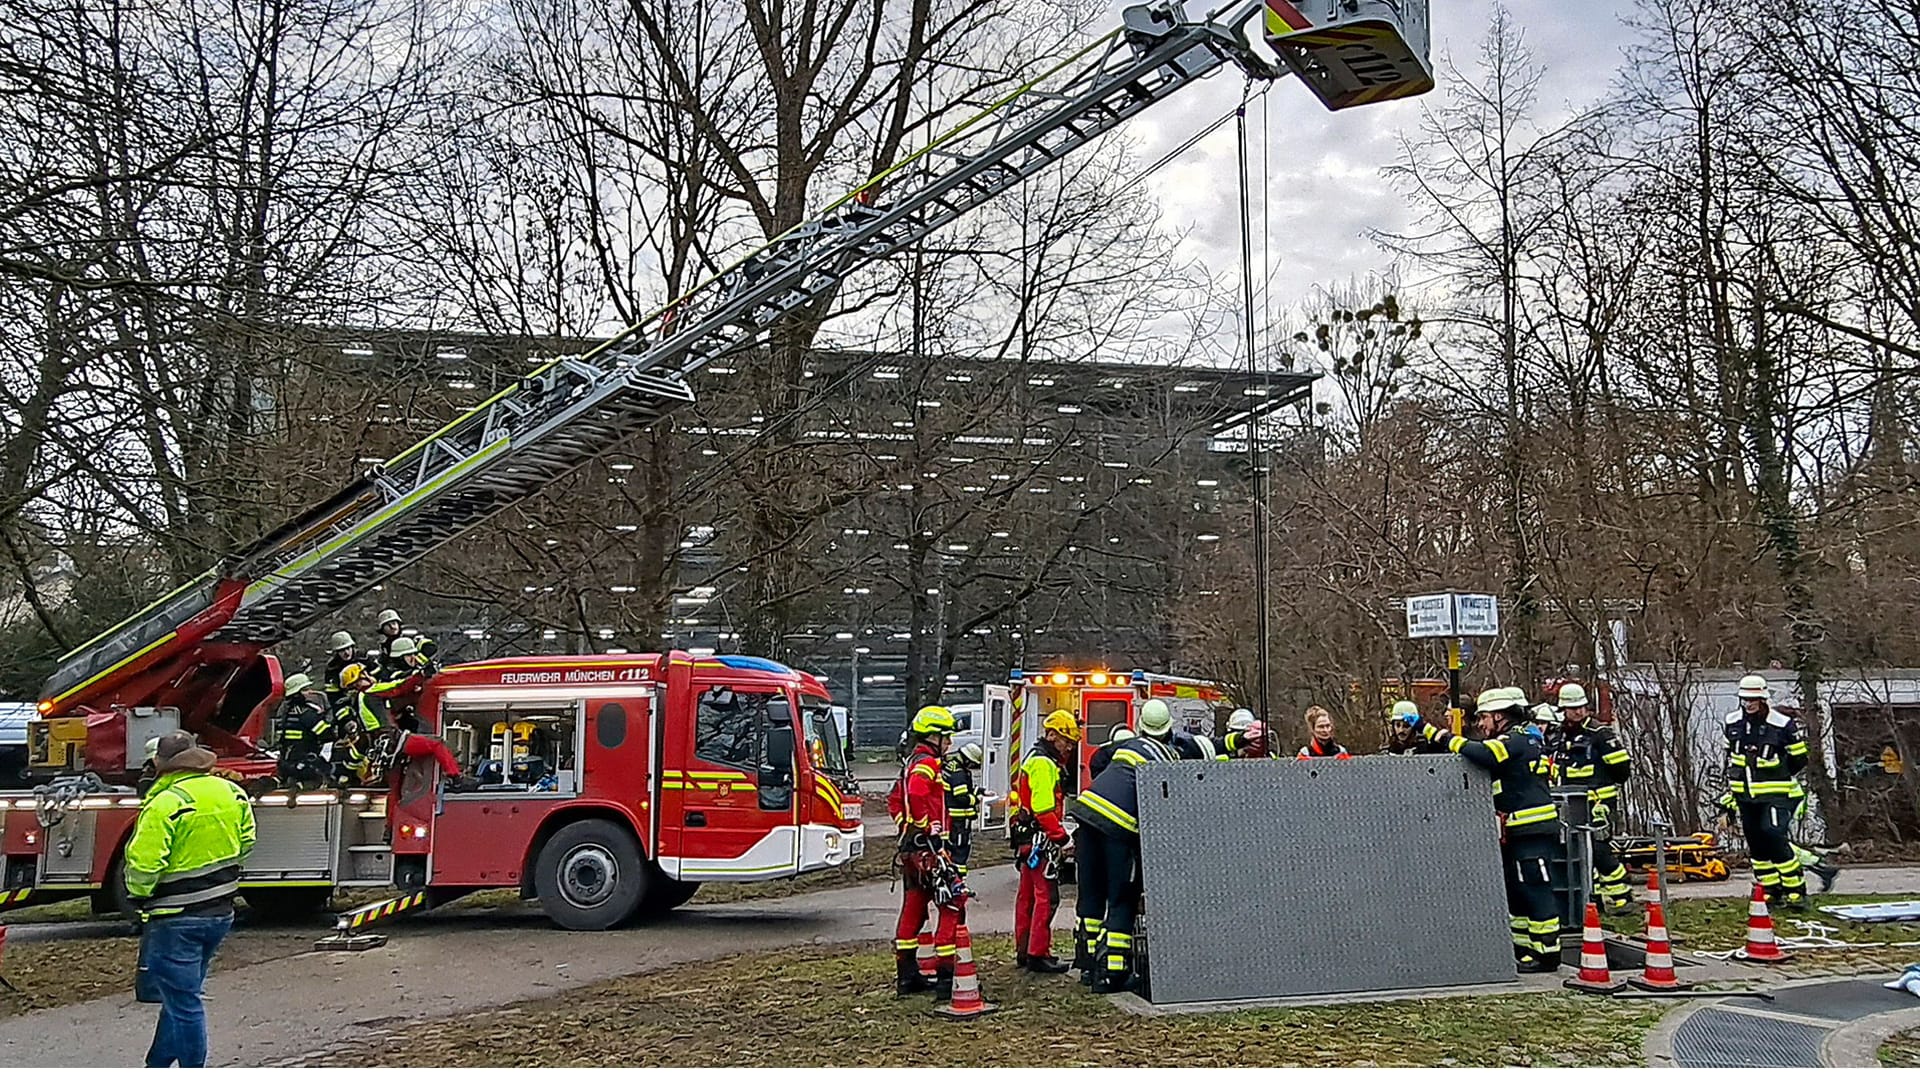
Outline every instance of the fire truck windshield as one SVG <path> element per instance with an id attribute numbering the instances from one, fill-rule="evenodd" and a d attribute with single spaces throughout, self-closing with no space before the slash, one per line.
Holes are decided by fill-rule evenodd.
<path id="1" fill-rule="evenodd" d="M 849 774 L 842 740 L 830 702 L 821 698 L 807 696 L 802 698 L 802 704 L 808 752 L 815 769 L 831 777 L 843 777 Z"/>

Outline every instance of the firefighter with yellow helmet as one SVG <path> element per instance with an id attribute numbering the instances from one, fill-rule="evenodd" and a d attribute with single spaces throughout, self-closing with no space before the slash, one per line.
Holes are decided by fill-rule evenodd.
<path id="1" fill-rule="evenodd" d="M 1009 835 L 1017 856 L 1018 886 L 1014 919 L 1016 966 L 1038 974 L 1061 974 L 1070 968 L 1052 955 L 1051 923 L 1058 904 L 1058 868 L 1069 839 L 1061 817 L 1063 772 L 1074 759 L 1081 735 L 1078 721 L 1071 712 L 1058 708 L 1044 718 L 1041 737 L 1023 761 L 1013 784 Z"/>
<path id="2" fill-rule="evenodd" d="M 937 999 L 950 998 L 957 945 L 957 930 L 964 917 L 965 888 L 948 855 L 946 789 L 942 779 L 942 761 L 957 725 L 949 709 L 931 704 L 918 710 L 909 724 L 910 743 L 900 776 L 888 798 L 888 809 L 900 828 L 897 859 L 903 896 L 896 932 L 896 994 L 905 996 L 933 989 Z M 931 983 L 920 973 L 916 956 L 920 932 L 928 917 L 929 904 L 939 911 L 935 934 L 936 980 Z"/>

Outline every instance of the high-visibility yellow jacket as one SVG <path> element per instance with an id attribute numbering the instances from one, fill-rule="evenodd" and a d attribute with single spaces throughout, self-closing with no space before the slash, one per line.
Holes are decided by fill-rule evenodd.
<path id="1" fill-rule="evenodd" d="M 162 775 L 145 798 L 123 857 L 127 892 L 150 918 L 226 908 L 237 889 L 242 865 L 255 844 L 255 821 L 249 798 L 236 784 L 208 773 L 180 772 Z"/>

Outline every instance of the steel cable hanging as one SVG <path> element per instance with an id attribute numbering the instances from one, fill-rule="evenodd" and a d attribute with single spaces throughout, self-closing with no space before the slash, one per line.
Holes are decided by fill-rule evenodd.
<path id="1" fill-rule="evenodd" d="M 1264 729 L 1267 754 L 1272 757 L 1277 751 L 1270 710 L 1268 583 L 1268 548 L 1264 460 L 1259 434 L 1260 409 L 1256 405 L 1249 408 L 1247 416 L 1248 463 L 1252 474 L 1252 511 L 1257 639 L 1256 649 L 1258 713 Z M 1249 79 L 1236 115 L 1240 214 L 1243 332 L 1250 391 L 1256 389 L 1260 378 L 1254 309 L 1248 140 L 1245 108 L 1252 95 L 1253 82 Z"/>

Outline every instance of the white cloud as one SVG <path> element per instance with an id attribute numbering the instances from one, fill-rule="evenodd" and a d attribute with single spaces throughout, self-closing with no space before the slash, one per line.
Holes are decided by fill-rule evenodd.
<path id="1" fill-rule="evenodd" d="M 1417 133 L 1424 108 L 1440 102 L 1444 86 L 1423 98 L 1328 113 L 1304 87 L 1282 80 L 1266 94 L 1264 124 L 1259 100 L 1248 107 L 1253 179 L 1258 186 L 1263 126 L 1267 140 L 1267 254 L 1272 280 L 1271 305 L 1278 314 L 1315 288 L 1386 268 L 1391 258 L 1366 236 L 1370 229 L 1394 230 L 1408 223 L 1407 207 L 1380 172 L 1396 156 L 1400 137 Z M 1635 7 L 1631 2 L 1571 5 L 1564 0 L 1513 0 L 1508 6 L 1545 74 L 1540 96 L 1542 118 L 1589 104 L 1604 92 L 1621 63 L 1621 50 L 1632 36 L 1620 19 Z M 1162 204 L 1166 228 L 1186 233 L 1185 249 L 1217 274 L 1239 274 L 1240 232 L 1235 130 L 1231 122 L 1156 173 L 1150 184 Z M 1130 125 L 1126 132 L 1142 162 L 1156 161 L 1239 103 L 1245 79 L 1227 68 Z M 1493 6 L 1486 0 L 1438 0 L 1433 6 L 1433 55 L 1436 65 L 1449 53 L 1462 68 L 1471 69 Z M 1259 261 L 1261 207 L 1254 205 L 1255 259 Z"/>

